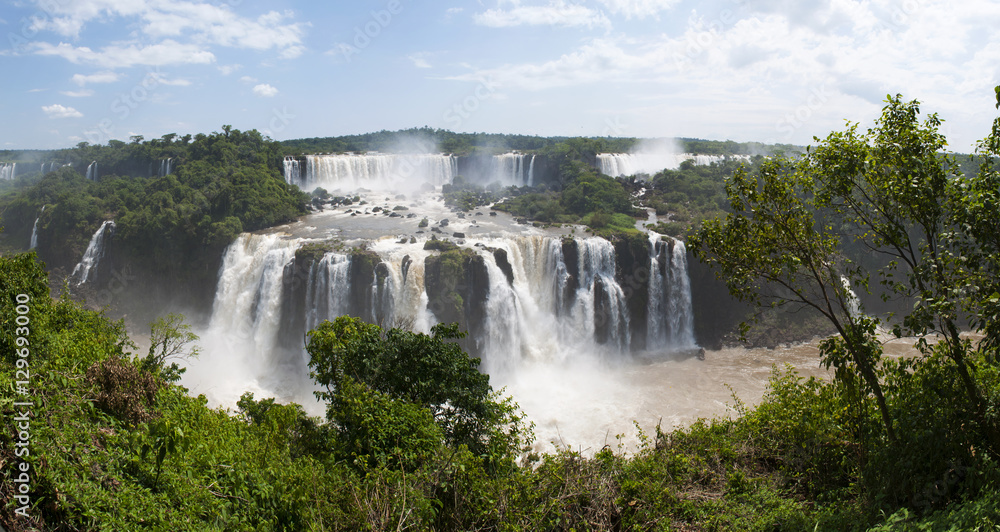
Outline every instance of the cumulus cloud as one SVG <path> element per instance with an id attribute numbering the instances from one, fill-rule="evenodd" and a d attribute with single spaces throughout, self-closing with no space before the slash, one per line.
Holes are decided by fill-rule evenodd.
<path id="1" fill-rule="evenodd" d="M 210 45 L 262 51 L 276 49 L 282 59 L 296 58 L 304 52 L 303 39 L 307 23 L 291 22 L 294 13 L 271 11 L 252 19 L 239 15 L 228 6 L 184 0 L 74 0 L 70 2 L 52 2 L 45 0 L 34 0 L 47 15 L 31 18 L 30 27 L 36 31 L 52 31 L 64 37 L 76 39 L 88 23 L 95 22 L 108 23 L 117 18 L 138 18 L 142 36 L 160 42 L 152 45 L 139 45 L 139 39 L 128 42 L 114 44 L 97 52 L 64 44 L 57 46 L 45 43 L 35 46 L 34 52 L 45 55 L 58 55 L 74 62 L 82 62 L 87 57 L 92 64 L 100 64 L 109 68 L 123 68 L 138 64 L 145 65 L 211 62 L 215 57 L 207 50 Z M 179 57 L 172 57 L 169 61 L 155 56 L 158 46 L 184 52 L 191 58 L 186 61 Z"/>
<path id="2" fill-rule="evenodd" d="M 565 3 L 558 0 L 546 6 L 523 6 L 517 5 L 508 10 L 500 9 L 490 9 L 473 17 L 474 22 L 479 25 L 491 27 L 508 27 L 525 25 L 536 26 L 584 27 L 589 28 L 599 27 L 610 28 L 610 22 L 602 13 L 583 6 Z"/>
<path id="3" fill-rule="evenodd" d="M 47 106 L 42 106 L 43 112 L 50 118 L 56 119 L 57 118 L 78 118 L 83 117 L 83 114 L 71 107 L 63 106 L 59 104 L 55 104 Z"/>
<path id="4" fill-rule="evenodd" d="M 261 97 L 272 97 L 278 94 L 278 89 L 268 84 L 258 84 L 252 88 L 254 94 Z"/>

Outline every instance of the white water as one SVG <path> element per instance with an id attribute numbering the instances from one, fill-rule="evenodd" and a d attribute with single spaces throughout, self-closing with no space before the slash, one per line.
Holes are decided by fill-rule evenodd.
<path id="1" fill-rule="evenodd" d="M 11 180 L 15 177 L 16 173 L 16 163 L 0 163 L 0 180 Z"/>
<path id="2" fill-rule="evenodd" d="M 664 153 L 606 153 L 597 155 L 597 163 L 599 171 L 604 174 L 613 177 L 630 176 L 640 174 L 653 175 L 665 169 L 677 170 L 684 161 L 691 160 L 697 165 L 708 165 L 730 159 L 749 160 L 749 156 L 743 155 L 707 155 Z"/>
<path id="3" fill-rule="evenodd" d="M 513 152 L 493 156 L 492 163 L 492 181 L 497 181 L 504 186 L 518 186 L 533 185 L 534 181 L 534 162 L 535 156 Z"/>
<path id="4" fill-rule="evenodd" d="M 85 177 L 89 180 L 96 180 L 97 174 L 97 163 L 98 162 L 94 161 L 87 166 Z"/>
<path id="5" fill-rule="evenodd" d="M 426 184 L 437 186 L 451 183 L 457 172 L 457 157 L 444 154 L 414 154 L 410 155 L 396 154 L 368 153 L 364 154 L 307 155 L 303 173 L 298 159 L 285 157 L 285 178 L 287 182 L 297 185 L 303 190 L 308 191 L 321 187 L 330 191 L 363 189 L 384 191 L 411 192 Z"/>
<path id="6" fill-rule="evenodd" d="M 100 227 L 92 237 L 84 254 L 81 260 L 75 267 L 70 277 L 77 279 L 76 285 L 80 285 L 88 281 L 106 252 L 106 245 L 110 235 L 114 233 L 115 223 L 113 220 L 106 220 Z"/>
<path id="7" fill-rule="evenodd" d="M 173 172 L 173 159 L 171 158 L 161 159 L 157 176 L 161 177 L 169 175 Z"/>
<path id="8" fill-rule="evenodd" d="M 264 234 L 244 234 L 226 250 L 209 325 L 201 334 L 204 356 L 193 362 L 183 382 L 195 393 L 205 393 L 214 404 L 232 407 L 243 391 L 303 404 L 312 415 L 322 415 L 324 409 L 310 394 L 316 387 L 308 377 L 303 334 L 323 320 L 347 313 L 372 321 L 427 333 L 435 322 L 424 281 L 424 260 L 437 252 L 422 249 L 428 233 L 414 235 L 419 220 L 427 215 L 433 227 L 444 217 L 452 218 L 447 230 L 467 233 L 462 245 L 482 256 L 489 279 L 484 318 L 474 342 L 495 388 L 505 387 L 539 425 L 539 441 L 548 442 L 560 433 L 569 443 L 594 442 L 593 428 L 609 422 L 630 424 L 612 405 L 593 407 L 595 401 L 633 400 L 624 373 L 637 363 L 629 348 L 633 342 L 625 288 L 618 283 L 613 245 L 601 238 L 575 238 L 578 272 L 571 272 L 562 246 L 565 233 L 545 231 L 514 223 L 506 215 L 457 218 L 435 199 L 424 196 L 407 201 L 416 218 L 391 218 L 373 213 L 353 216 L 344 209 L 326 211 Z M 663 327 L 649 330 L 642 360 L 661 360 L 675 356 L 676 350 L 694 346 L 683 244 L 675 243 L 669 256 L 665 241 L 650 252 L 650 270 L 637 276 L 651 275 L 650 292 L 662 302 L 650 307 Z M 293 279 L 294 250 L 301 244 L 335 236 L 346 242 L 357 242 L 355 235 L 370 235 L 374 226 L 385 238 L 362 237 L 383 262 L 372 286 L 354 287 L 364 301 L 350 301 L 351 261 L 348 251 L 332 251 Z M 493 250 L 504 250 L 513 279 L 503 273 Z M 299 285 L 299 301 L 289 299 L 288 287 Z M 565 422 L 580 419 L 580 426 L 567 431 Z M 666 261 L 663 274 L 652 264 L 661 258 Z M 369 205 L 376 205 L 383 197 L 368 195 Z M 607 330 L 607 338 L 597 338 L 596 331 Z M 293 322 L 302 330 L 288 330 Z M 301 316 L 295 322 L 289 312 Z"/>

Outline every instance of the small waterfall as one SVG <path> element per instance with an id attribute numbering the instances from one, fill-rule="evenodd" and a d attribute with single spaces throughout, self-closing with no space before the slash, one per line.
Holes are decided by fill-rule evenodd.
<path id="1" fill-rule="evenodd" d="M 172 162 L 172 158 L 164 158 L 166 159 L 161 159 L 158 172 L 158 177 L 166 176 L 171 174 L 173 170 Z"/>
<path id="2" fill-rule="evenodd" d="M 94 161 L 87 167 L 85 176 L 87 180 L 92 180 L 90 181 L 96 180 L 97 176 L 97 163 L 98 162 Z"/>
<path id="3" fill-rule="evenodd" d="M 30 238 L 30 242 L 29 249 L 35 249 L 37 246 L 37 238 L 38 224 L 40 218 L 36 218 L 36 219 L 33 225 L 32 233 Z"/>
<path id="4" fill-rule="evenodd" d="M 528 186 L 534 186 L 534 175 L 535 155 L 531 155 L 531 159 L 529 164 L 528 179 Z"/>
<path id="5" fill-rule="evenodd" d="M 731 159 L 746 161 L 750 160 L 750 155 L 705 155 L 662 153 L 636 153 L 630 154 L 618 153 L 597 154 L 597 168 L 603 174 L 613 177 L 630 176 L 640 174 L 653 175 L 665 169 L 672 170 L 677 170 L 684 161 L 691 160 L 697 165 L 708 165 Z"/>
<path id="6" fill-rule="evenodd" d="M 285 177 L 287 182 L 298 185 L 303 191 L 321 187 L 331 190 L 342 188 L 353 189 L 362 188 L 382 190 L 416 189 L 425 184 L 436 186 L 452 183 L 457 171 L 457 158 L 451 155 L 439 154 L 415 154 L 411 155 L 369 153 L 365 154 L 307 155 L 304 175 L 298 167 L 299 161 L 285 158 Z M 297 181 L 294 176 L 300 176 Z"/>
<path id="7" fill-rule="evenodd" d="M 650 268 L 649 297 L 647 312 L 647 349 L 673 349 L 694 347 L 692 301 L 687 266 L 686 247 L 682 241 L 672 239 L 665 241 L 657 233 L 650 233 Z"/>
<path id="8" fill-rule="evenodd" d="M 287 183 L 294 184 L 307 192 L 307 186 L 303 179 L 304 177 L 299 158 L 292 156 L 286 156 L 283 162 L 284 170 L 283 174 Z"/>
<path id="9" fill-rule="evenodd" d="M 855 318 L 862 315 L 861 306 L 860 301 L 851 286 L 850 280 L 845 276 L 841 276 L 841 282 L 847 293 L 845 299 L 846 310 L 851 317 Z"/>
<path id="10" fill-rule="evenodd" d="M 114 220 L 109 220 L 102 223 L 101 227 L 97 230 L 90 241 L 82 259 L 75 267 L 70 277 L 77 278 L 77 285 L 81 285 L 93 277 L 92 273 L 95 272 L 99 262 L 105 256 L 108 239 L 114 234 L 115 224 Z"/>
<path id="11" fill-rule="evenodd" d="M 15 177 L 16 173 L 16 163 L 0 163 L 0 181 L 5 180 L 11 180 Z"/>
<path id="12" fill-rule="evenodd" d="M 29 250 L 37 248 L 38 240 L 38 226 L 41 214 L 43 214 L 45 210 L 46 206 L 44 204 L 39 215 L 34 222 L 31 236 L 30 241 Z"/>

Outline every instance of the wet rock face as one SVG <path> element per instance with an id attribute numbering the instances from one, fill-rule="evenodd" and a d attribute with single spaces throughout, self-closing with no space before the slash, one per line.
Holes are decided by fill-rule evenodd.
<path id="1" fill-rule="evenodd" d="M 502 249 L 497 249 L 493 252 L 497 265 L 504 274 L 509 284 L 513 285 L 514 278 L 512 265 L 510 264 L 506 250 Z"/>
<path id="2" fill-rule="evenodd" d="M 452 249 L 439 254 L 428 256 L 425 261 L 425 288 L 428 298 L 428 307 L 440 323 L 458 323 L 461 330 L 470 332 L 468 337 L 462 341 L 463 347 L 473 352 L 477 351 L 475 339 L 481 336 L 482 328 L 485 322 L 486 302 L 489 295 L 489 278 L 487 268 L 483 257 L 469 249 Z"/>
<path id="3" fill-rule="evenodd" d="M 649 281 L 651 275 L 660 275 L 660 272 L 650 271 L 650 257 L 651 245 L 645 234 L 616 236 L 612 241 L 615 248 L 616 262 L 616 280 L 624 291 L 630 320 L 629 324 L 632 350 L 645 350 L 648 325 Z"/>
<path id="4" fill-rule="evenodd" d="M 612 310 L 610 295 L 601 277 L 597 277 L 594 282 L 594 338 L 595 342 L 601 345 L 607 344 L 611 336 L 612 319 L 610 318 Z"/>
<path id="5" fill-rule="evenodd" d="M 563 306 L 562 312 L 567 314 L 575 301 L 576 293 L 579 287 L 579 247 L 577 241 L 571 238 L 563 239 L 562 246 L 563 260 L 567 270 L 567 279 L 562 296 Z"/>

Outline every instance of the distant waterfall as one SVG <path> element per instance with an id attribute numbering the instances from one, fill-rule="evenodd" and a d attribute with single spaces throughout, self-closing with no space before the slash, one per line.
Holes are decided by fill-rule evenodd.
<path id="1" fill-rule="evenodd" d="M 116 226 L 114 220 L 109 220 L 102 223 L 101 227 L 95 232 L 91 239 L 82 259 L 75 267 L 70 277 L 77 279 L 76 285 L 80 285 L 93 278 L 93 273 L 95 272 L 99 262 L 104 256 L 106 252 L 107 242 L 113 234 Z"/>
<path id="2" fill-rule="evenodd" d="M 15 177 L 16 173 L 16 163 L 0 163 L 0 181 L 5 180 L 11 180 Z"/>
<path id="3" fill-rule="evenodd" d="M 97 167 L 98 166 L 96 160 L 87 166 L 85 177 L 87 179 L 92 181 L 97 179 Z"/>
<path id="4" fill-rule="evenodd" d="M 46 205 L 43 205 L 40 213 L 38 218 L 37 216 L 33 226 L 32 233 L 31 235 L 29 249 L 36 249 L 38 242 L 38 226 L 41 214 L 43 214 L 45 210 Z"/>
<path id="5" fill-rule="evenodd" d="M 284 164 L 286 181 L 308 191 L 320 186 L 330 190 L 363 188 L 383 190 L 416 189 L 425 184 L 436 186 L 452 183 L 457 171 L 457 158 L 451 155 L 439 154 L 392 154 L 369 153 L 365 154 L 306 155 L 304 172 L 299 159 L 286 157 Z"/>
<path id="6" fill-rule="evenodd" d="M 493 156 L 492 163 L 492 172 L 493 180 L 500 182 L 504 186 L 521 186 L 530 185 L 534 182 L 533 174 L 534 160 L 535 156 L 517 153 L 506 153 Z"/>
<path id="7" fill-rule="evenodd" d="M 158 176 L 161 177 L 166 176 L 171 174 L 173 170 L 173 158 L 164 158 L 166 159 L 161 159 L 158 172 Z"/>
<path id="8" fill-rule="evenodd" d="M 631 154 L 619 153 L 605 153 L 596 155 L 598 170 L 603 174 L 613 177 L 630 176 L 640 174 L 653 175 L 665 169 L 677 170 L 684 161 L 691 160 L 697 165 L 708 165 L 731 159 L 749 161 L 750 157 L 746 155 L 708 155 L 657 153 L 635 153 Z"/>
<path id="9" fill-rule="evenodd" d="M 307 282 L 306 303 L 306 329 L 311 330 L 325 320 L 331 320 L 338 316 L 349 314 L 349 303 L 348 299 L 350 291 L 349 277 L 350 259 L 348 255 L 337 253 L 327 253 L 318 263 L 314 263 L 310 268 Z"/>

